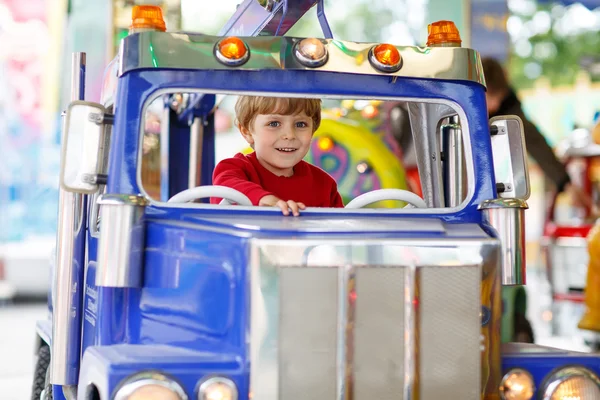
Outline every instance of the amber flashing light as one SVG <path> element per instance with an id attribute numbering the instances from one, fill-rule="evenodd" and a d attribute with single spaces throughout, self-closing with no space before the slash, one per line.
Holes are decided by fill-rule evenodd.
<path id="1" fill-rule="evenodd" d="M 132 23 L 129 30 L 144 29 L 154 29 L 160 31 L 166 31 L 166 25 L 163 16 L 161 7 L 152 5 L 135 5 L 132 10 Z"/>
<path id="2" fill-rule="evenodd" d="M 373 47 L 370 52 L 370 56 L 369 58 L 373 66 L 378 69 L 385 72 L 395 72 L 399 70 L 401 66 L 402 60 L 400 53 L 396 47 L 390 44 L 383 43 Z"/>
<path id="3" fill-rule="evenodd" d="M 216 53 L 219 60 L 227 65 L 241 65 L 248 59 L 249 55 L 248 49 L 244 42 L 239 37 L 231 36 L 223 39 L 217 43 Z"/>
<path id="4" fill-rule="evenodd" d="M 428 34 L 427 47 L 460 47 L 462 42 L 459 31 L 454 23 L 455 22 L 443 20 L 432 23 L 428 25 Z"/>

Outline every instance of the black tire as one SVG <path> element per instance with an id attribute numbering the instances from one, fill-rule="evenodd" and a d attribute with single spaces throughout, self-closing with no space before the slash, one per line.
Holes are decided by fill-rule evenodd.
<path id="1" fill-rule="evenodd" d="M 40 400 L 53 400 L 53 388 L 51 384 L 49 383 L 50 381 L 50 368 L 48 368 L 46 372 L 45 382 L 45 386 L 44 395 Z"/>
<path id="2" fill-rule="evenodd" d="M 534 335 L 533 330 L 530 323 L 523 314 L 519 313 L 515 314 L 513 342 L 530 343 L 534 343 Z"/>
<path id="3" fill-rule="evenodd" d="M 35 367 L 33 379 L 31 400 L 40 400 L 40 396 L 42 392 L 46 388 L 47 376 L 47 372 L 49 371 L 50 359 L 51 359 L 49 346 L 47 344 L 43 343 L 40 347 L 37 354 L 37 359 Z"/>

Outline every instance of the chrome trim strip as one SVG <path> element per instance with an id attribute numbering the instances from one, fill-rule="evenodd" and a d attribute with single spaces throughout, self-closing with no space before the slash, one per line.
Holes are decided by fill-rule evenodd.
<path id="1" fill-rule="evenodd" d="M 411 262 L 405 269 L 405 319 L 404 323 L 405 329 L 404 344 L 405 348 L 404 355 L 404 395 L 403 399 L 409 400 L 419 396 L 415 391 L 419 388 L 415 384 L 416 378 L 418 358 L 417 328 L 418 324 L 418 309 L 415 305 L 418 300 L 416 291 L 417 283 L 417 268 L 415 262 Z"/>
<path id="2" fill-rule="evenodd" d="M 141 196 L 132 195 L 124 194 L 102 194 L 98 200 L 98 204 L 108 206 L 112 205 L 123 206 L 139 206 L 143 207 L 149 205 L 149 201 L 145 197 Z"/>
<path id="3" fill-rule="evenodd" d="M 338 392 L 337 396 L 338 400 L 343 400 L 352 397 L 347 394 L 352 387 L 352 344 L 348 337 L 349 327 L 352 323 L 352 318 L 354 311 L 353 306 L 350 301 L 351 288 L 355 274 L 352 265 L 346 264 L 338 269 L 338 307 L 337 338 L 338 356 L 337 365 L 338 371 L 337 375 L 338 387 Z"/>
<path id="4" fill-rule="evenodd" d="M 251 70 L 310 70 L 315 69 L 320 71 L 415 78 L 470 81 L 485 85 L 484 77 L 479 53 L 473 49 L 458 47 L 447 48 L 439 47 L 396 46 L 401 55 L 402 61 L 401 68 L 394 72 L 380 72 L 370 64 L 369 50 L 380 43 L 360 43 L 330 39 L 323 39 L 330 59 L 322 66 L 317 68 L 304 66 L 290 49 L 302 38 L 262 36 L 258 37 L 240 37 L 244 42 L 252 54 L 243 66 L 235 67 L 224 65 L 213 55 L 216 44 L 224 37 L 185 33 L 147 32 L 130 34 L 121 41 L 119 75 L 139 69 L 170 69 Z"/>
<path id="5" fill-rule="evenodd" d="M 59 187 L 59 203 L 56 250 L 56 265 L 53 278 L 52 303 L 53 307 L 51 360 L 50 369 L 50 383 L 57 385 L 72 385 L 77 384 L 79 372 L 80 340 L 81 323 L 77 318 L 82 289 L 77 267 L 83 268 L 83 260 L 74 259 L 81 250 L 77 248 L 86 232 L 84 220 L 84 195 L 68 192 Z M 71 81 L 71 100 L 82 100 L 84 96 L 86 57 L 86 53 L 73 53 L 71 65 L 72 70 Z M 62 137 L 60 141 L 64 141 L 66 117 L 62 116 Z"/>

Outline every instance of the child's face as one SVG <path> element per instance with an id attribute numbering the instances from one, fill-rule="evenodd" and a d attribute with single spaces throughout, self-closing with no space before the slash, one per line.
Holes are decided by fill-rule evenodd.
<path id="1" fill-rule="evenodd" d="M 250 145 L 253 145 L 257 158 L 262 165 L 270 171 L 279 176 L 293 176 L 293 167 L 303 159 L 309 150 L 313 132 L 313 120 L 303 111 L 293 115 L 269 114 L 258 114 L 248 129 L 240 127 L 241 133 Z"/>

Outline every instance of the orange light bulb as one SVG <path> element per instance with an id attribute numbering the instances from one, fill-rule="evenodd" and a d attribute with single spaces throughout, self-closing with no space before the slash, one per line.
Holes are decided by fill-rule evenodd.
<path id="1" fill-rule="evenodd" d="M 377 61 L 384 65 L 391 66 L 397 65 L 400 61 L 401 57 L 399 52 L 396 47 L 390 44 L 380 44 L 374 48 L 373 53 Z"/>
<path id="2" fill-rule="evenodd" d="M 233 60 L 238 60 L 244 58 L 247 52 L 247 48 L 242 40 L 236 37 L 229 37 L 224 39 L 219 42 L 219 51 L 225 58 Z"/>

